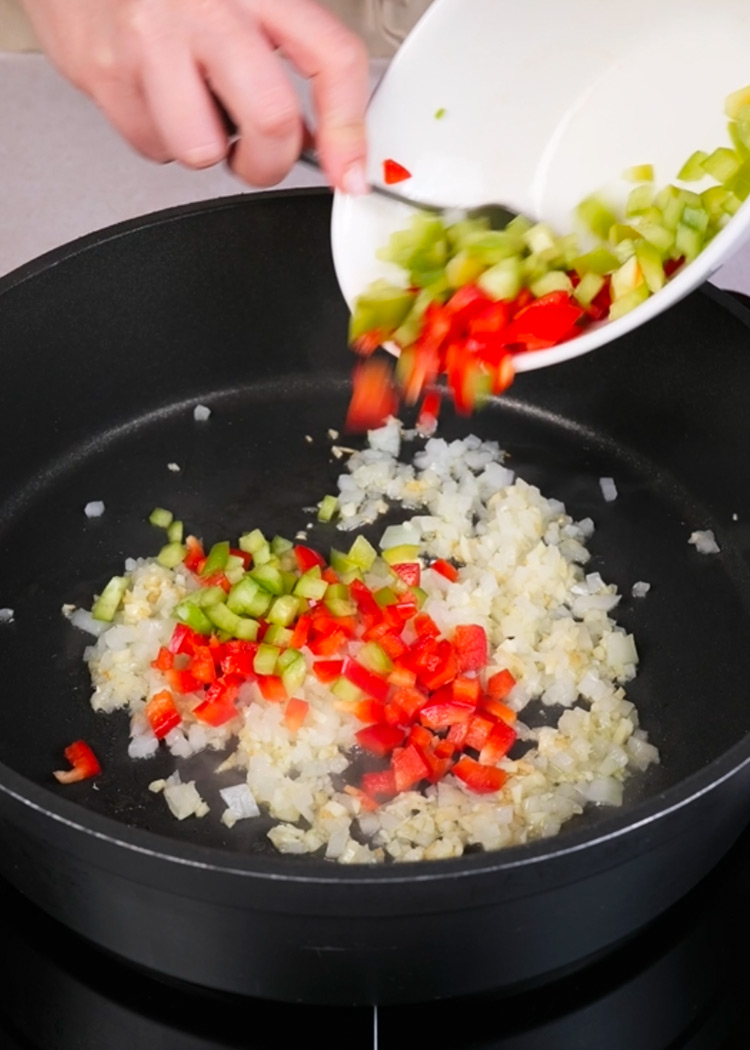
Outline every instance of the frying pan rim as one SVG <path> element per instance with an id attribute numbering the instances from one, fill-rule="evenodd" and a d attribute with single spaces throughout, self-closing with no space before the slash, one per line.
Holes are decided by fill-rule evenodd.
<path id="1" fill-rule="evenodd" d="M 447 860 L 380 865 L 343 866 L 312 858 L 301 870 L 285 869 L 285 859 L 230 852 L 216 847 L 185 843 L 94 812 L 34 782 L 0 762 L 0 792 L 47 819 L 62 824 L 76 832 L 164 862 L 220 872 L 233 877 L 269 879 L 294 884 L 368 885 L 444 881 L 512 871 L 594 850 L 653 825 L 715 789 L 750 763 L 750 734 L 695 773 L 651 797 L 613 812 L 599 828 L 568 831 L 557 837 Z M 54 248 L 0 278 L 0 299 L 13 289 L 89 251 L 120 238 L 137 235 L 151 228 L 212 212 L 253 206 L 255 202 L 302 197 L 333 197 L 326 187 L 308 187 L 245 193 L 179 205 L 120 222 Z M 704 285 L 697 291 L 707 295 L 746 325 L 750 324 L 750 312 L 724 291 Z"/>

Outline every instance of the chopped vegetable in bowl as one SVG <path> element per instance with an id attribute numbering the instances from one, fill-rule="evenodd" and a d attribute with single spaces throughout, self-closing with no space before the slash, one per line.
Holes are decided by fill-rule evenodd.
<path id="1" fill-rule="evenodd" d="M 431 437 L 409 464 L 399 458 L 405 434 L 395 420 L 370 434 L 367 449 L 351 455 L 336 496 L 321 500 L 321 513 L 334 513 L 342 534 L 374 521 L 393 503 L 416 512 L 405 523 L 385 528 L 377 551 L 361 533 L 325 557 L 309 546 L 250 530 L 234 544 L 222 539 L 207 549 L 162 507 L 149 519 L 167 538 L 156 558 L 130 560 L 93 606 L 93 619 L 104 629 L 85 653 L 94 688 L 91 703 L 100 712 L 128 709 L 131 721 L 130 757 L 143 761 L 166 747 L 176 759 L 174 775 L 151 783 L 179 820 L 208 814 L 198 783 L 180 780 L 180 760 L 201 751 L 221 751 L 216 766 L 237 776 L 237 784 L 222 791 L 225 826 L 266 812 L 276 821 L 268 836 L 279 852 L 320 854 L 344 864 L 457 857 L 470 848 L 496 849 L 553 834 L 588 805 L 620 804 L 624 780 L 659 759 L 623 689 L 637 669 L 634 639 L 610 618 L 620 596 L 598 573 L 584 571 L 592 522 L 574 522 L 559 501 L 549 500 L 509 470 L 497 445 L 471 437 L 450 443 Z"/>
<path id="2" fill-rule="evenodd" d="M 376 280 L 354 301 L 349 334 L 352 349 L 366 358 L 384 342 L 399 351 L 393 381 L 384 379 L 381 366 L 365 362 L 355 373 L 355 395 L 349 422 L 353 429 L 382 423 L 400 399 L 411 405 L 443 375 L 460 413 L 469 414 L 490 395 L 502 393 L 513 381 L 517 355 L 548 349 L 575 338 L 592 325 L 622 318 L 661 290 L 674 274 L 691 263 L 726 225 L 750 194 L 750 90 L 749 86 L 731 94 L 724 103 L 732 146 L 693 152 L 677 174 L 678 185 L 655 186 L 652 165 L 640 164 L 622 173 L 622 179 L 635 184 L 620 207 L 595 194 L 580 202 L 574 218 L 578 233 L 560 235 L 547 224 L 517 217 L 501 230 L 490 229 L 486 220 L 416 212 L 408 229 L 396 231 L 377 257 L 399 269 L 402 279 Z M 357 407 L 365 401 L 372 407 L 364 414 Z M 690 188 L 690 183 L 700 183 L 701 193 Z"/>

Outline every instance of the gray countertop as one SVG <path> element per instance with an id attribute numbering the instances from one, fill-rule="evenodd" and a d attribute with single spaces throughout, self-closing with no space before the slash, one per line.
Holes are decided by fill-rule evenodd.
<path id="1" fill-rule="evenodd" d="M 51 249 L 83 235 L 130 218 L 181 204 L 250 191 L 221 166 L 197 173 L 172 164 L 159 167 L 139 157 L 123 142 L 94 105 L 57 74 L 42 55 L 33 53 L 0 54 L 0 166 L 3 192 L 0 198 L 0 274 L 4 274 Z M 750 244 L 746 243 L 713 277 L 719 286 L 750 293 Z M 323 184 L 318 173 L 298 165 L 281 184 L 286 188 Z M 381 74 L 385 60 L 373 60 L 373 84 Z"/>

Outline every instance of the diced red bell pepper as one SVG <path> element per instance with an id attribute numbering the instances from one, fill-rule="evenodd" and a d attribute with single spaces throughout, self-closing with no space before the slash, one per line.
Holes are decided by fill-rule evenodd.
<path id="1" fill-rule="evenodd" d="M 301 649 L 308 641 L 311 624 L 311 618 L 306 614 L 302 614 L 297 620 L 292 629 L 292 636 L 289 642 L 289 647 L 296 649 Z"/>
<path id="2" fill-rule="evenodd" d="M 439 354 L 444 344 L 450 337 L 454 327 L 454 317 L 448 306 L 434 301 L 428 305 L 423 316 L 422 326 L 417 344 L 417 371 L 420 384 L 419 393 L 425 385 L 434 382 L 440 370 Z"/>
<path id="3" fill-rule="evenodd" d="M 351 615 L 342 615 L 344 616 L 332 617 L 332 624 L 335 629 L 344 633 L 348 639 L 356 637 L 358 629 L 358 622 L 355 616 Z"/>
<path id="4" fill-rule="evenodd" d="M 414 719 L 424 706 L 429 702 L 429 698 L 425 692 L 411 686 L 396 687 L 393 696 L 393 702 L 399 705 L 406 714 L 407 717 L 410 721 Z"/>
<path id="5" fill-rule="evenodd" d="M 341 675 L 343 668 L 343 660 L 317 660 L 312 665 L 312 672 L 319 681 L 326 684 L 334 681 Z"/>
<path id="6" fill-rule="evenodd" d="M 354 351 L 364 357 L 368 357 L 383 344 L 387 337 L 385 329 L 375 329 L 362 334 L 354 339 L 351 346 Z"/>
<path id="7" fill-rule="evenodd" d="M 408 717 L 404 709 L 397 703 L 392 700 L 382 706 L 383 720 L 388 724 L 394 726 L 400 726 L 404 724 L 408 721 Z"/>
<path id="8" fill-rule="evenodd" d="M 259 644 L 262 642 L 265 635 L 270 625 L 264 618 L 258 618 L 258 625 L 259 623 L 257 634 L 255 641 Z"/>
<path id="9" fill-rule="evenodd" d="M 468 335 L 473 338 L 490 337 L 496 336 L 506 328 L 511 318 L 511 304 L 504 300 L 492 301 L 485 298 L 483 308 L 472 316 L 468 323 Z"/>
<path id="10" fill-rule="evenodd" d="M 437 650 L 437 640 L 436 636 L 430 635 L 418 636 L 400 660 L 400 665 L 405 666 L 414 671 L 418 675 L 424 661 L 429 659 Z"/>
<path id="11" fill-rule="evenodd" d="M 406 180 L 412 177 L 411 172 L 402 165 L 391 158 L 388 158 L 383 161 L 383 178 L 386 185 L 393 185 Z"/>
<path id="12" fill-rule="evenodd" d="M 193 714 L 198 720 L 210 725 L 217 727 L 231 720 L 237 714 L 236 709 L 233 703 L 221 698 L 216 699 L 205 699 L 193 709 Z"/>
<path id="13" fill-rule="evenodd" d="M 196 645 L 206 645 L 206 637 L 194 631 L 185 624 L 178 623 L 175 627 L 168 645 L 168 650 L 174 654 L 181 653 L 193 654 L 192 653 Z"/>
<path id="14" fill-rule="evenodd" d="M 206 692 L 206 696 L 210 696 L 214 693 L 234 702 L 237 698 L 241 687 L 246 683 L 241 675 L 230 673 L 226 673 L 210 686 Z"/>
<path id="15" fill-rule="evenodd" d="M 432 729 L 438 729 L 447 728 L 455 724 L 468 723 L 474 713 L 474 704 L 454 702 L 449 703 L 429 704 L 422 708 L 419 713 L 419 717 L 422 724 Z"/>
<path id="16" fill-rule="evenodd" d="M 478 398 L 485 389 L 486 385 L 485 378 L 487 373 L 486 368 L 478 358 L 471 351 L 465 339 L 455 343 L 455 365 L 448 369 L 447 376 L 449 385 L 453 393 L 455 411 L 461 415 L 470 415 L 476 407 Z"/>
<path id="17" fill-rule="evenodd" d="M 454 755 L 456 748 L 452 741 L 447 737 L 438 740 L 434 748 L 435 755 L 439 758 L 450 758 Z M 465 731 L 467 727 L 463 726 L 453 725 L 452 731 L 458 730 Z"/>
<path id="18" fill-rule="evenodd" d="M 337 629 L 328 634 L 309 639 L 308 643 L 308 647 L 313 654 L 321 657 L 332 656 L 340 651 L 347 640 L 347 636 L 343 630 Z"/>
<path id="19" fill-rule="evenodd" d="M 81 781 L 97 775 L 102 771 L 98 760 L 88 744 L 82 740 L 77 740 L 64 749 L 64 756 L 71 766 L 70 770 L 55 771 L 54 776 L 60 783 L 67 784 Z"/>
<path id="20" fill-rule="evenodd" d="M 430 436 L 436 431 L 442 400 L 440 393 L 436 391 L 429 391 L 424 397 L 418 415 L 416 425 L 419 432 L 424 435 Z"/>
<path id="21" fill-rule="evenodd" d="M 171 669 L 174 665 L 174 653 L 164 646 L 160 647 L 160 648 L 156 658 L 151 662 L 151 666 L 156 669 L 164 671 Z"/>
<path id="22" fill-rule="evenodd" d="M 350 658 L 345 662 L 343 673 L 344 677 L 357 686 L 368 695 L 382 702 L 387 700 L 390 688 L 386 679 L 370 671 Z"/>
<path id="23" fill-rule="evenodd" d="M 202 587 L 220 587 L 227 595 L 230 591 L 232 586 L 229 580 L 223 571 L 218 571 L 204 577 L 199 577 L 198 583 Z"/>
<path id="24" fill-rule="evenodd" d="M 458 667 L 460 672 L 480 670 L 486 666 L 488 655 L 488 643 L 485 629 L 479 625 L 458 625 L 455 629 L 452 641 Z"/>
<path id="25" fill-rule="evenodd" d="M 387 677 L 389 683 L 397 688 L 412 687 L 416 686 L 416 673 L 409 668 L 396 664 Z"/>
<path id="26" fill-rule="evenodd" d="M 452 331 L 457 332 L 467 327 L 471 328 L 475 319 L 482 316 L 489 310 L 495 309 L 499 305 L 491 299 L 475 284 L 467 284 L 457 289 L 445 305 L 444 312 L 452 320 Z M 507 312 L 507 304 L 503 303 L 502 308 Z"/>
<path id="27" fill-rule="evenodd" d="M 404 741 L 405 734 L 403 729 L 397 726 L 383 723 L 368 726 L 354 734 L 361 747 L 379 757 L 384 757 L 389 754 Z"/>
<path id="28" fill-rule="evenodd" d="M 424 725 L 416 724 L 410 728 L 408 742 L 424 751 L 432 748 L 437 738 Z"/>
<path id="29" fill-rule="evenodd" d="M 528 350 L 545 349 L 558 344 L 571 334 L 584 312 L 573 297 L 563 291 L 553 291 L 533 301 L 517 312 L 503 334 L 506 345 L 520 344 Z"/>
<path id="30" fill-rule="evenodd" d="M 452 683 L 449 683 L 440 687 L 433 692 L 430 697 L 430 704 L 441 704 L 450 703 L 454 701 Z"/>
<path id="31" fill-rule="evenodd" d="M 365 724 L 373 724 L 382 722 L 384 719 L 384 705 L 370 698 L 357 702 L 353 709 L 349 705 L 345 705 L 347 710 L 351 709 L 358 720 Z"/>
<path id="32" fill-rule="evenodd" d="M 493 766 L 484 765 L 467 756 L 462 756 L 452 768 L 451 772 L 466 784 L 469 789 L 478 794 L 492 793 L 501 789 L 507 778 L 505 772 Z"/>
<path id="33" fill-rule="evenodd" d="M 517 739 L 517 734 L 514 728 L 503 721 L 498 721 L 494 727 L 480 754 L 479 759 L 481 763 L 493 765 L 506 755 Z"/>
<path id="34" fill-rule="evenodd" d="M 420 754 L 428 768 L 428 772 L 427 779 L 433 784 L 439 782 L 450 770 L 452 766 L 452 758 L 449 756 L 439 756 L 436 749 L 426 749 L 418 748 Z"/>
<path id="35" fill-rule="evenodd" d="M 316 551 L 306 546 L 298 544 L 294 546 L 293 551 L 299 571 L 303 574 L 315 567 L 324 568 L 326 564 L 324 557 Z"/>
<path id="36" fill-rule="evenodd" d="M 206 690 L 204 698 L 193 710 L 194 717 L 211 725 L 216 726 L 222 725 L 236 715 L 235 703 L 243 680 L 241 676 L 233 674 L 226 674 L 219 678 Z"/>
<path id="37" fill-rule="evenodd" d="M 452 683 L 452 698 L 456 701 L 470 704 L 475 708 L 479 701 L 481 693 L 480 681 L 476 678 L 469 678 L 465 676 L 457 676 Z"/>
<path id="38" fill-rule="evenodd" d="M 220 641 L 216 634 L 211 634 L 206 640 L 205 636 L 198 636 L 201 641 L 199 644 L 207 644 L 211 652 L 215 665 L 220 668 L 225 649 L 225 644 Z"/>
<path id="39" fill-rule="evenodd" d="M 511 354 L 505 354 L 499 360 L 493 374 L 492 383 L 492 390 L 493 394 L 498 395 L 504 392 L 512 383 L 515 377 L 515 366 L 513 358 Z"/>
<path id="40" fill-rule="evenodd" d="M 381 611 L 376 621 L 373 617 L 368 616 L 364 617 L 366 627 L 362 635 L 363 641 L 376 641 L 380 642 L 385 635 L 391 633 L 394 629 L 399 630 L 402 628 L 400 624 L 394 626 L 391 617 L 387 618 Z"/>
<path id="41" fill-rule="evenodd" d="M 392 632 L 388 632 L 380 638 L 380 644 L 391 660 L 396 660 L 407 651 L 407 645 L 398 635 Z"/>
<path id="42" fill-rule="evenodd" d="M 443 559 L 438 559 L 429 566 L 434 571 L 443 576 L 451 582 L 455 582 L 458 578 L 458 569 L 449 562 L 448 562 Z"/>
<path id="43" fill-rule="evenodd" d="M 187 668 L 186 668 L 195 679 L 202 684 L 209 685 L 216 680 L 217 674 L 213 654 L 209 646 L 203 645 L 194 647 L 193 655 Z M 224 668 L 225 671 L 231 668 Z"/>
<path id="44" fill-rule="evenodd" d="M 375 358 L 369 358 L 355 367 L 352 379 L 352 394 L 346 417 L 345 426 L 348 431 L 362 431 L 380 426 L 388 417 L 396 412 L 398 407 L 398 398 L 393 385 L 391 369 L 387 363 Z"/>
<path id="45" fill-rule="evenodd" d="M 462 723 L 456 723 L 450 727 L 446 738 L 453 746 L 457 750 L 462 750 L 465 745 L 469 730 L 469 721 Z"/>
<path id="46" fill-rule="evenodd" d="M 413 617 L 417 610 L 416 600 L 412 594 L 402 594 L 397 601 L 388 605 L 383 609 L 381 614 L 384 621 L 388 624 L 391 629 L 401 630 L 405 623 Z"/>
<path id="47" fill-rule="evenodd" d="M 476 715 L 470 719 L 464 743 L 464 746 L 479 751 L 484 747 L 494 727 L 495 723 L 491 720 L 480 715 Z"/>
<path id="48" fill-rule="evenodd" d="M 401 748 L 397 748 L 393 753 L 391 760 L 391 767 L 393 772 L 397 793 L 407 790 L 429 776 L 429 769 L 417 748 L 411 745 Z"/>
<path id="49" fill-rule="evenodd" d="M 297 732 L 304 722 L 309 709 L 309 702 L 292 696 L 289 700 L 285 708 L 283 717 L 286 726 L 292 732 Z"/>
<path id="50" fill-rule="evenodd" d="M 425 613 L 418 613 L 414 619 L 414 629 L 419 637 L 431 636 L 436 637 L 440 634 L 439 629 L 430 616 Z"/>
<path id="51" fill-rule="evenodd" d="M 487 692 L 489 696 L 496 700 L 503 700 L 509 695 L 516 683 L 514 676 L 506 668 L 490 676 L 487 682 Z"/>
<path id="52" fill-rule="evenodd" d="M 436 656 L 434 660 L 424 661 L 421 668 L 417 669 L 418 678 L 426 689 L 433 691 L 446 684 L 452 682 L 458 672 L 458 666 L 452 644 L 446 640 L 442 640 L 437 643 Z"/>
<path id="53" fill-rule="evenodd" d="M 407 562 L 405 563 L 399 563 L 392 566 L 393 571 L 410 587 L 419 586 L 421 579 L 421 565 L 417 562 Z"/>
<path id="54" fill-rule="evenodd" d="M 306 615 L 310 622 L 309 634 L 311 638 L 326 636 L 334 632 L 341 631 L 351 636 L 355 633 L 357 624 L 354 616 L 334 616 L 322 602 L 312 607 Z"/>
<path id="55" fill-rule="evenodd" d="M 171 669 L 164 672 L 165 677 L 169 686 L 177 693 L 184 694 L 199 691 L 201 684 L 190 671 L 186 670 Z"/>
<path id="56" fill-rule="evenodd" d="M 257 675 L 257 683 L 261 693 L 265 700 L 272 702 L 281 702 L 287 699 L 288 695 L 285 688 L 281 677 L 273 675 Z"/>
<path id="57" fill-rule="evenodd" d="M 497 721 L 503 721 L 511 725 L 517 720 L 517 715 L 515 711 L 500 700 L 496 700 L 490 696 L 485 696 L 481 702 L 481 706 L 482 710 L 491 716 Z"/>
<path id="58" fill-rule="evenodd" d="M 369 796 L 375 798 L 392 798 L 397 792 L 395 777 L 393 770 L 390 769 L 377 772 L 365 773 L 362 778 L 362 790 Z"/>
<path id="59" fill-rule="evenodd" d="M 608 317 L 611 305 L 611 280 L 609 275 L 606 275 L 604 284 L 587 308 L 586 312 L 589 318 L 593 321 L 605 320 Z"/>
<path id="60" fill-rule="evenodd" d="M 251 567 L 253 561 L 252 554 L 237 548 L 230 548 L 230 555 L 241 559 L 243 563 L 243 566 L 246 571 Z"/>
<path id="61" fill-rule="evenodd" d="M 417 344 L 401 351 L 397 367 L 404 401 L 408 404 L 414 404 L 419 398 L 425 386 L 433 382 L 439 373 L 438 356 L 439 350 Z M 420 340 L 425 336 L 421 335 Z"/>
<path id="62" fill-rule="evenodd" d="M 228 640 L 224 645 L 224 651 L 221 658 L 221 669 L 224 674 L 235 674 L 251 680 L 255 680 L 254 661 L 258 648 L 258 643 L 241 640 Z"/>
<path id="63" fill-rule="evenodd" d="M 175 704 L 172 693 L 168 690 L 164 689 L 153 695 L 146 704 L 145 713 L 157 738 L 161 739 L 182 722 L 182 718 Z"/>
<path id="64" fill-rule="evenodd" d="M 361 581 L 355 578 L 350 585 L 350 594 L 357 606 L 360 612 L 365 616 L 380 617 L 381 610 L 371 590 Z"/>
<path id="65" fill-rule="evenodd" d="M 204 549 L 201 543 L 195 536 L 190 535 L 185 538 L 186 553 L 183 562 L 187 569 L 195 573 L 199 573 L 205 561 L 206 557 Z"/>

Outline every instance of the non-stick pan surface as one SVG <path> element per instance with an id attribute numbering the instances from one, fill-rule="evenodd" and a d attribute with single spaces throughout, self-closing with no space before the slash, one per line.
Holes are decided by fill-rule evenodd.
<path id="1" fill-rule="evenodd" d="M 559 367 L 521 375 L 508 394 L 469 421 L 445 413 L 441 435 L 492 438 L 506 448 L 518 473 L 596 524 L 591 565 L 624 593 L 617 619 L 636 635 L 643 667 L 629 691 L 662 762 L 629 782 L 623 808 L 591 810 L 550 842 L 428 865 L 345 869 L 314 858 L 279 857 L 267 843 L 265 819 L 223 828 L 217 790 L 233 779 L 209 780 L 216 757 L 199 756 L 181 768 L 197 778 L 214 816 L 177 823 L 145 785 L 175 768 L 171 755 L 133 763 L 126 756 L 127 717 L 94 715 L 82 652 L 89 640 L 62 617 L 62 603 L 86 604 L 128 556 L 155 554 L 160 537 L 145 519 L 154 505 L 168 506 L 208 543 L 254 528 L 291 535 L 315 519 L 307 509 L 334 488 L 342 464 L 332 457 L 328 429 L 342 426 L 348 394 L 346 318 L 327 251 L 328 196 L 317 192 L 241 198 L 171 212 L 124 225 L 54 253 L 0 282 L 3 371 L 0 604 L 15 609 L 14 623 L 0 627 L 0 669 L 6 698 L 0 750 L 0 809 L 7 843 L 0 869 L 39 903 L 95 941 L 152 968 L 219 987 L 279 997 L 350 1001 L 442 995 L 530 979 L 599 950 L 642 925 L 692 886 L 721 856 L 744 825 L 748 795 L 750 628 L 750 435 L 746 405 L 750 373 L 748 314 L 704 290 L 618 344 Z M 51 778 L 66 745 L 80 736 L 92 743 L 105 769 L 98 781 L 62 788 Z M 456 937 L 488 938 L 489 963 L 464 965 L 452 976 L 440 954 L 440 923 Z M 692 530 L 713 528 L 722 553 L 703 557 L 687 542 Z M 493 949 L 499 911 L 516 903 L 509 944 Z M 336 542 L 335 529 L 315 524 L 308 542 L 323 549 Z M 598 480 L 614 477 L 619 498 L 605 503 Z M 82 511 L 89 500 L 104 500 L 105 515 L 89 521 Z M 638 579 L 652 584 L 645 600 L 629 596 Z M 197 402 L 213 411 L 205 423 L 192 418 Z M 224 944 L 209 946 L 212 921 Z M 500 959 L 517 951 L 515 969 Z M 315 955 L 315 977 L 304 968 Z"/>

